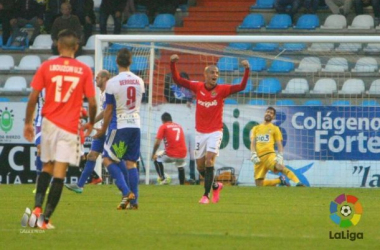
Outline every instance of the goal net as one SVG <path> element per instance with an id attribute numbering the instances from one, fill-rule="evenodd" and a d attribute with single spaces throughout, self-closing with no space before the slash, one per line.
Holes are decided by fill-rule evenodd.
<path id="1" fill-rule="evenodd" d="M 146 183 L 156 183 L 157 176 L 153 163 L 150 159 L 157 130 L 161 123 L 161 115 L 165 112 L 171 113 L 173 120 L 183 126 L 189 150 L 186 171 L 186 179 L 190 177 L 190 163 L 193 159 L 196 103 L 192 93 L 174 84 L 170 73 L 170 56 L 177 53 L 180 58 L 176 66 L 182 77 L 187 77 L 191 80 L 204 81 L 203 71 L 206 66 L 214 64 L 220 69 L 218 84 L 239 84 L 243 75 L 242 60 L 248 60 L 251 68 L 250 76 L 246 89 L 225 99 L 223 118 L 224 126 L 220 154 L 216 161 L 216 168 L 233 167 L 238 179 L 238 185 L 254 185 L 253 166 L 250 160 L 250 132 L 253 126 L 263 122 L 265 109 L 270 105 L 277 109 L 275 124 L 280 127 L 283 135 L 285 165 L 294 172 L 305 185 L 327 187 L 380 187 L 380 139 L 379 135 L 380 121 L 380 109 L 379 105 L 380 85 L 378 58 L 380 51 L 380 38 L 373 36 L 220 36 L 108 36 L 97 35 L 96 39 L 95 62 L 95 70 L 108 69 L 112 75 L 117 75 L 116 54 L 120 48 L 129 48 L 133 54 L 133 61 L 131 71 L 142 77 L 146 85 L 146 92 L 140 114 L 142 118 L 142 131 L 140 177 Z M 167 163 L 164 171 L 171 176 L 174 183 L 178 183 L 177 168 Z M 269 172 L 267 178 L 279 178 L 277 174 Z"/>

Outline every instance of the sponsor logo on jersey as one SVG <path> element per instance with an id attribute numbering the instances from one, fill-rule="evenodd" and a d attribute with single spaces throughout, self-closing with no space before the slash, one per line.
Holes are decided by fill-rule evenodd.
<path id="1" fill-rule="evenodd" d="M 211 97 L 214 98 L 217 96 L 217 93 L 214 89 L 211 93 Z"/>
<path id="2" fill-rule="evenodd" d="M 215 100 L 211 102 L 206 102 L 199 100 L 198 99 L 198 104 L 207 108 L 211 107 L 212 106 L 217 106 L 218 104 L 217 100 Z"/>

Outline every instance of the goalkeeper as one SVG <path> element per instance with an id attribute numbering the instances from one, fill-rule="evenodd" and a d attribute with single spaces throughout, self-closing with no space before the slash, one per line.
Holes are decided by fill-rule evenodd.
<path id="1" fill-rule="evenodd" d="M 254 175 L 256 186 L 273 186 L 280 185 L 285 186 L 290 186 L 283 175 L 276 179 L 269 180 L 264 178 L 269 169 L 270 170 L 275 173 L 280 172 L 296 183 L 296 186 L 305 186 L 299 180 L 294 173 L 284 166 L 283 159 L 283 151 L 282 140 L 283 140 L 281 132 L 278 126 L 271 124 L 276 115 L 276 110 L 272 107 L 267 107 L 264 117 L 264 123 L 258 125 L 252 128 L 251 135 L 251 154 L 252 152 L 251 160 L 254 164 Z M 278 150 L 277 155 L 274 148 L 275 143 L 276 143 Z"/>

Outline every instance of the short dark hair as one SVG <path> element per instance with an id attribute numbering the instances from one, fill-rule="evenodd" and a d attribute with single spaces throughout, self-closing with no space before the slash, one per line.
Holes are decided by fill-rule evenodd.
<path id="1" fill-rule="evenodd" d="M 130 66 L 132 62 L 132 55 L 131 51 L 126 48 L 125 48 L 118 50 L 116 61 L 118 66 L 124 67 L 126 68 Z"/>
<path id="2" fill-rule="evenodd" d="M 72 30 L 68 29 L 63 29 L 65 30 L 61 30 L 58 34 L 58 42 L 59 42 L 63 45 L 68 48 L 75 48 L 75 46 L 79 44 L 79 39 L 77 34 Z"/>
<path id="3" fill-rule="evenodd" d="M 162 114 L 161 118 L 163 122 L 171 122 L 172 120 L 172 118 L 170 114 L 166 112 Z"/>
<path id="4" fill-rule="evenodd" d="M 275 113 L 273 114 L 276 115 L 276 109 L 270 106 L 265 110 L 271 110 Z"/>

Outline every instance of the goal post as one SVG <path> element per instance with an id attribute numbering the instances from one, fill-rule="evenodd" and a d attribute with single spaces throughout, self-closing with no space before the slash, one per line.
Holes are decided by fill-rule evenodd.
<path id="1" fill-rule="evenodd" d="M 163 112 L 171 113 L 173 120 L 184 127 L 189 151 L 185 176 L 189 176 L 189 162 L 193 160 L 192 153 L 195 130 L 195 112 L 196 104 L 183 89 L 173 84 L 170 74 L 169 59 L 171 54 L 178 54 L 180 58 L 177 65 L 179 71 L 189 76 L 190 80 L 204 81 L 203 70 L 207 65 L 215 64 L 220 68 L 219 84 L 238 84 L 243 74 L 240 62 L 244 59 L 250 60 L 251 70 L 248 85 L 245 90 L 229 97 L 225 100 L 223 118 L 224 122 L 223 137 L 220 154 L 216 161 L 216 169 L 223 167 L 233 167 L 238 178 L 238 185 L 253 185 L 253 167 L 250 161 L 249 134 L 252 127 L 262 121 L 266 107 L 273 106 L 277 109 L 278 114 L 274 122 L 283 131 L 285 163 L 301 180 L 311 186 L 332 187 L 380 187 L 380 138 L 378 132 L 380 125 L 380 79 L 379 74 L 380 36 L 321 36 L 317 35 L 283 36 L 239 36 L 131 35 L 95 35 L 95 73 L 102 69 L 108 69 L 112 75 L 117 75 L 115 57 L 119 48 L 129 48 L 133 54 L 133 61 L 131 71 L 142 77 L 146 85 L 146 95 L 141 109 L 142 131 L 141 156 L 145 172 L 141 172 L 141 178 L 147 184 L 155 182 L 157 176 L 150 157 L 157 129 L 161 123 L 160 117 Z M 177 169 L 168 164 L 164 170 L 177 182 Z M 269 173 L 267 178 L 279 178 L 275 173 Z"/>

